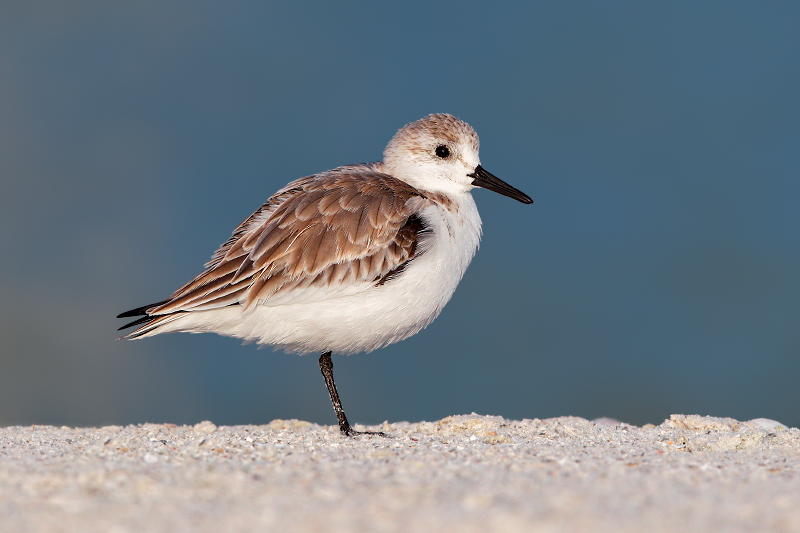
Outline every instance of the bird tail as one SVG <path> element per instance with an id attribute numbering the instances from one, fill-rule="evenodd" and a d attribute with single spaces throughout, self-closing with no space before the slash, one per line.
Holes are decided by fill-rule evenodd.
<path id="1" fill-rule="evenodd" d="M 118 315 L 117 318 L 138 317 L 137 319 L 119 328 L 118 331 L 136 326 L 140 327 L 120 337 L 119 340 L 126 339 L 130 340 L 157 334 L 156 330 L 160 327 L 181 317 L 187 313 L 179 311 L 162 315 L 152 315 L 147 313 L 154 310 L 158 307 L 168 302 L 169 300 L 159 302 L 136 308 Z"/>

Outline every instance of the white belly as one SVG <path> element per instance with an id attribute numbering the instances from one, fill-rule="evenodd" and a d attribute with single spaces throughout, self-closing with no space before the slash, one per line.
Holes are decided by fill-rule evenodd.
<path id="1" fill-rule="evenodd" d="M 238 306 L 192 313 L 175 323 L 174 331 L 213 332 L 283 349 L 294 354 L 329 351 L 346 354 L 370 351 L 404 339 L 416 333 L 433 321 L 453 294 L 479 244 L 481 223 L 472 195 L 466 192 L 457 202 L 458 212 L 452 212 L 433 205 L 421 213 L 433 230 L 432 243 L 426 251 L 412 261 L 402 274 L 380 286 L 373 286 L 358 294 L 306 303 L 275 305 L 259 305 L 244 311 Z"/>

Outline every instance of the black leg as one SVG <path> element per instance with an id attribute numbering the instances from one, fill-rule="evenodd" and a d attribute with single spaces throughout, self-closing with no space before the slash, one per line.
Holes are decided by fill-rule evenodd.
<path id="1" fill-rule="evenodd" d="M 338 421 L 341 433 L 347 436 L 353 436 L 363 434 L 383 436 L 386 437 L 385 433 L 367 431 L 363 432 L 355 431 L 350 425 L 343 410 L 334 380 L 332 371 L 333 365 L 331 358 L 331 352 L 324 352 L 319 359 L 319 365 L 326 383 L 330 396 Z"/>

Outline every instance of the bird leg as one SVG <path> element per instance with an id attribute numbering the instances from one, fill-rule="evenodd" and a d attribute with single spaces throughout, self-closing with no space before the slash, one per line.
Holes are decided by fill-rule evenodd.
<path id="1" fill-rule="evenodd" d="M 331 352 L 329 351 L 322 354 L 319 360 L 319 365 L 327 386 L 330 397 L 338 420 L 341 433 L 346 436 L 354 436 L 363 434 L 387 437 L 383 432 L 366 431 L 362 432 L 354 430 L 350 425 L 343 410 L 334 380 L 332 371 L 333 365 L 331 358 Z"/>

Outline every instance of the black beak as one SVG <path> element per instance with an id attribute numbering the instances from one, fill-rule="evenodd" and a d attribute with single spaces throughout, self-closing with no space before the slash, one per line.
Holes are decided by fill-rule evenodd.
<path id="1" fill-rule="evenodd" d="M 491 174 L 478 165 L 473 174 L 467 175 L 473 178 L 473 185 L 484 188 L 514 199 L 526 204 L 530 204 L 534 202 L 530 197 Z"/>

